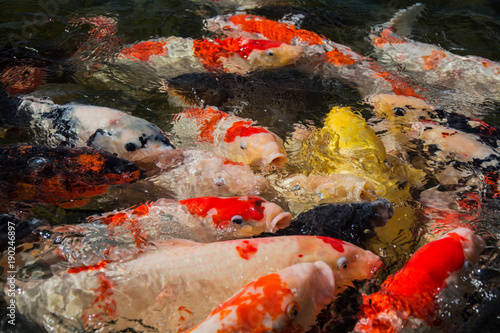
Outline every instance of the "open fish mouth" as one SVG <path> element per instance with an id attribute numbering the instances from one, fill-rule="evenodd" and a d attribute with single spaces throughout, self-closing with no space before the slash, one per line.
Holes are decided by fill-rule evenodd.
<path id="1" fill-rule="evenodd" d="M 288 212 L 281 212 L 272 219 L 268 225 L 268 229 L 267 231 L 275 233 L 277 230 L 285 228 L 289 226 L 292 220 L 292 215 Z"/>
<path id="2" fill-rule="evenodd" d="M 280 166 L 288 162 L 288 157 L 284 154 L 280 152 L 275 152 L 266 157 L 265 160 L 264 159 L 266 165 L 269 165 Z"/>

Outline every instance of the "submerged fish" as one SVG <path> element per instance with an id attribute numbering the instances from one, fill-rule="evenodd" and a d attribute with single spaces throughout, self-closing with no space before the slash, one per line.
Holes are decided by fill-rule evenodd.
<path id="1" fill-rule="evenodd" d="M 148 249 L 131 260 L 118 262 L 102 261 L 96 265 L 70 268 L 66 271 L 60 271 L 50 278 L 16 281 L 16 306 L 19 313 L 49 330 L 57 331 L 134 329 L 139 330 L 184 331 L 199 323 L 219 304 L 227 299 L 246 284 L 259 277 L 298 263 L 323 261 L 333 270 L 335 282 L 334 295 L 342 291 L 355 280 L 368 279 L 382 264 L 377 255 L 348 243 L 333 238 L 309 236 L 288 236 L 267 238 L 235 240 L 202 244 L 180 239 L 169 240 Z"/>
<path id="2" fill-rule="evenodd" d="M 204 109 L 191 108 L 176 115 L 172 133 L 178 142 L 178 146 L 182 148 L 202 147 L 212 151 L 221 156 L 226 157 L 236 162 L 240 162 L 252 166 L 281 166 L 288 161 L 281 139 L 275 134 L 263 127 L 255 126 L 252 120 L 230 115 L 215 108 L 208 107 Z"/>
<path id="3" fill-rule="evenodd" d="M 18 107 L 18 113 L 29 122 L 29 126 L 36 142 L 51 147 L 76 147 L 89 146 L 107 151 L 125 159 L 136 162 L 152 162 L 155 157 L 165 151 L 174 148 L 170 142 L 165 132 L 155 125 L 143 119 L 133 116 L 121 111 L 105 107 L 78 105 L 70 104 L 58 105 L 49 100 L 42 100 L 27 97 L 20 100 Z"/>
<path id="4" fill-rule="evenodd" d="M 210 332 L 221 331 L 229 333 L 272 332 L 294 333 L 306 332 L 312 327 L 320 311 L 334 299 L 334 278 L 331 268 L 323 262 L 319 261 L 314 263 L 302 263 L 291 266 L 274 273 L 262 276 L 246 285 L 238 292 L 229 299 L 217 306 L 203 322 L 187 332 Z"/>
<path id="5" fill-rule="evenodd" d="M 435 325 L 439 317 L 438 297 L 443 291 L 457 280 L 459 275 L 469 263 L 476 263 L 480 253 L 484 248 L 484 241 L 470 230 L 465 228 L 460 228 L 449 232 L 441 238 L 425 245 L 415 252 L 403 268 L 393 275 L 389 276 L 382 286 L 381 290 L 371 295 L 363 295 L 363 303 L 360 309 L 358 322 L 354 330 L 356 332 L 398 332 L 407 327 L 414 329 L 426 325 Z"/>
<path id="6" fill-rule="evenodd" d="M 0 188 L 1 210 L 5 212 L 9 211 L 9 207 L 15 205 L 43 203 L 64 208 L 77 208 L 85 205 L 91 197 L 103 194 L 112 184 L 126 184 L 135 182 L 143 176 L 144 170 L 140 169 L 135 163 L 116 157 L 111 154 L 88 147 L 83 147 L 70 149 L 64 148 L 49 148 L 41 146 L 27 146 L 8 145 L 0 147 Z"/>
<path id="7" fill-rule="evenodd" d="M 424 4 L 418 3 L 398 12 L 391 21 L 383 25 L 383 30 L 378 34 L 372 36 L 372 43 L 378 52 L 380 60 L 390 65 L 396 65 L 405 68 L 405 73 L 420 74 L 419 79 L 432 84 L 458 90 L 453 96 L 468 95 L 470 98 L 469 102 L 477 103 L 489 99 L 500 101 L 500 63 L 476 56 L 462 56 L 454 54 L 438 46 L 415 41 L 406 37 L 410 30 L 409 25 L 423 12 Z"/>
<path id="8" fill-rule="evenodd" d="M 93 72 L 89 76 L 90 81 L 95 79 L 105 82 L 109 85 L 115 82 L 131 87 L 145 89 L 161 89 L 162 80 L 185 74 L 211 72 L 244 74 L 255 70 L 280 67 L 292 64 L 297 61 L 302 51 L 301 47 L 275 41 L 244 38 L 207 39 L 203 38 L 196 39 L 176 37 L 168 37 L 139 42 L 128 46 L 115 55 L 112 61 L 107 61 L 102 64 L 103 69 L 96 71 L 94 67 L 89 69 Z"/>
<path id="9" fill-rule="evenodd" d="M 289 225 L 292 218 L 290 214 L 275 204 L 253 196 L 224 198 L 218 197 L 201 197 L 177 201 L 162 199 L 127 209 L 87 217 L 87 223 L 50 228 L 51 238 L 42 242 L 41 247 L 41 257 L 54 253 L 66 261 L 90 265 L 102 260 L 121 260 L 141 252 L 149 245 L 166 239 L 177 238 L 188 239 L 199 242 L 209 242 L 248 237 L 265 232 L 274 232 Z"/>
<path id="10" fill-rule="evenodd" d="M 303 51 L 301 58 L 297 63 L 297 68 L 304 71 L 313 73 L 330 78 L 340 78 L 348 84 L 354 84 L 363 97 L 373 94 L 383 92 L 422 98 L 422 89 L 409 83 L 392 72 L 387 70 L 370 58 L 355 52 L 347 46 L 336 43 L 314 32 L 302 29 L 298 29 L 292 24 L 279 22 L 253 15 L 241 14 L 234 15 L 221 15 L 206 20 L 205 25 L 207 30 L 224 34 L 233 37 L 259 38 L 286 43 L 302 47 Z"/>

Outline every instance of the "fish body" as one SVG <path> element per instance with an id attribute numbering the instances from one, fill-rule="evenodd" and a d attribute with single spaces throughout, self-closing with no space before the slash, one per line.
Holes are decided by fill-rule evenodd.
<path id="1" fill-rule="evenodd" d="M 275 134 L 263 127 L 255 126 L 252 121 L 248 119 L 230 115 L 215 108 L 208 107 L 204 109 L 191 108 L 176 115 L 172 132 L 178 142 L 178 146 L 183 148 L 202 147 L 212 151 L 221 156 L 229 158 L 233 161 L 255 166 L 281 166 L 288 161 L 282 140 Z"/>
<path id="2" fill-rule="evenodd" d="M 63 226 L 52 229 L 50 239 L 44 242 L 42 255 L 55 253 L 61 258 L 69 262 L 89 265 L 101 260 L 120 260 L 141 252 L 150 244 L 173 238 L 181 238 L 201 242 L 209 242 L 254 236 L 264 232 L 274 232 L 289 225 L 292 218 L 290 213 L 286 212 L 275 204 L 254 196 L 226 197 L 200 197 L 176 201 L 165 199 L 160 199 L 154 202 L 140 205 L 127 209 L 89 216 L 84 224 Z"/>
<path id="3" fill-rule="evenodd" d="M 470 96 L 470 102 L 476 102 L 487 99 L 500 100 L 500 63 L 476 56 L 462 56 L 454 54 L 438 46 L 415 41 L 406 37 L 409 31 L 409 25 L 417 18 L 424 8 L 423 3 L 418 3 L 404 10 L 399 11 L 390 22 L 384 25 L 384 29 L 378 34 L 372 36 L 372 44 L 376 49 L 379 55 L 379 59 L 387 64 L 400 66 L 405 68 L 405 72 L 412 74 L 421 74 L 417 77 L 431 84 L 456 89 L 457 93 Z"/>
<path id="4" fill-rule="evenodd" d="M 122 111 L 104 107 L 68 104 L 64 105 L 58 105 L 49 100 L 41 100 L 33 98 L 23 98 L 18 107 L 18 113 L 26 119 L 36 142 L 51 147 L 66 147 L 70 148 L 88 146 L 107 151 L 127 160 L 138 162 L 151 162 L 157 156 L 163 152 L 174 148 L 170 142 L 165 132 L 155 125 L 143 119 L 128 114 Z"/>
<path id="5" fill-rule="evenodd" d="M 84 206 L 90 198 L 104 193 L 111 185 L 133 183 L 143 177 L 144 170 L 140 169 L 135 163 L 116 157 L 111 154 L 88 147 L 69 148 L 49 148 L 41 146 L 28 146 L 6 145 L 0 147 L 0 194 L 2 210 L 7 211 L 9 206 L 19 204 L 25 204 L 42 203 L 65 208 L 74 208 Z"/>
<path id="6" fill-rule="evenodd" d="M 354 332 L 398 332 L 413 325 L 413 329 L 422 325 L 433 325 L 439 317 L 439 307 L 437 301 L 439 294 L 457 279 L 458 275 L 462 272 L 467 262 L 473 263 L 477 262 L 479 254 L 484 248 L 484 241 L 469 229 L 459 228 L 449 232 L 442 237 L 425 245 L 416 251 L 404 267 L 393 275 L 389 276 L 383 284 L 380 291 L 370 295 L 363 295 L 363 303 L 360 308 L 359 319 Z"/>
<path id="7" fill-rule="evenodd" d="M 339 78 L 350 84 L 354 84 L 363 97 L 378 93 L 391 93 L 422 98 L 422 89 L 407 82 L 392 72 L 385 69 L 373 60 L 358 53 L 346 46 L 335 42 L 314 32 L 296 28 L 293 24 L 279 22 L 253 15 L 237 14 L 235 15 L 221 15 L 206 20 L 205 28 L 213 32 L 220 32 L 232 37 L 260 38 L 277 41 L 299 46 L 303 48 L 301 59 L 297 63 L 297 68 L 329 78 Z"/>
<path id="8" fill-rule="evenodd" d="M 369 278 L 381 265 L 380 259 L 373 253 L 333 238 L 309 236 L 278 237 L 236 240 L 202 244 L 180 239 L 174 239 L 159 243 L 127 261 L 115 262 L 104 261 L 92 266 L 74 267 L 43 280 L 17 281 L 16 308 L 23 315 L 49 330 L 57 331 L 133 329 L 140 330 L 183 331 L 199 323 L 219 304 L 227 299 L 246 284 L 259 277 L 298 263 L 324 261 L 334 272 L 336 294 L 342 291 L 355 280 Z"/>
<path id="9" fill-rule="evenodd" d="M 234 162 L 228 159 L 207 151 L 175 149 L 158 156 L 156 164 L 160 171 L 157 175 L 151 177 L 146 181 L 154 183 L 153 191 L 157 188 L 168 191 L 174 199 L 178 200 L 202 196 L 218 196 L 223 197 L 247 195 L 258 195 L 264 192 L 268 187 L 268 182 L 262 175 L 254 173 L 250 166 L 242 163 Z"/>
<path id="10" fill-rule="evenodd" d="M 315 263 L 300 263 L 261 277 L 244 286 L 241 290 L 224 302 L 218 305 L 204 321 L 188 332 L 214 332 L 218 331 L 239 333 L 272 331 L 273 332 L 305 332 L 312 327 L 320 311 L 334 299 L 334 278 L 331 268 L 323 262 L 319 261 Z"/>
<path id="11" fill-rule="evenodd" d="M 255 70 L 280 67 L 292 64 L 298 59 L 302 51 L 300 47 L 280 42 L 242 38 L 210 39 L 201 38 L 197 39 L 174 37 L 169 37 L 142 41 L 125 47 L 109 61 L 103 63 L 101 70 L 96 71 L 92 68 L 91 80 L 97 79 L 103 82 L 110 83 L 116 82 L 131 87 L 135 87 L 139 84 L 142 89 L 160 89 L 162 80 L 185 74 L 212 72 L 221 73 L 233 73 L 244 74 Z"/>

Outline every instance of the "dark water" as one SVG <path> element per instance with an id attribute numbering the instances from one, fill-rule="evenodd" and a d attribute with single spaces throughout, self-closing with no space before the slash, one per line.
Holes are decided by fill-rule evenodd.
<path id="1" fill-rule="evenodd" d="M 89 26 L 71 26 L 70 21 L 75 18 L 102 15 L 116 18 L 121 44 L 163 36 L 200 37 L 207 35 L 203 28 L 203 19 L 226 13 L 234 13 L 237 7 L 225 7 L 206 1 L 163 1 L 147 0 L 125 1 L 85 1 L 67 0 L 29 1 L 25 0 L 9 1 L 1 0 L 0 5 L 0 46 L 12 46 L 30 50 L 52 59 L 63 59 L 73 54 L 88 32 Z M 223 103 L 223 108 L 244 117 L 249 117 L 268 127 L 284 139 L 293 129 L 293 124 L 309 120 L 318 125 L 332 106 L 350 106 L 360 109 L 369 119 L 371 110 L 363 105 L 359 94 L 343 82 L 332 80 L 324 81 L 290 70 L 276 70 L 262 75 L 254 86 L 250 83 L 243 87 L 227 87 L 233 98 Z M 500 1 L 491 0 L 447 1 L 430 1 L 424 1 L 426 9 L 413 26 L 411 38 L 426 43 L 434 44 L 459 55 L 476 55 L 500 62 Z M 373 52 L 368 36 L 374 26 L 388 21 L 396 11 L 412 5 L 414 1 L 291 1 L 267 1 L 273 3 L 245 11 L 277 20 L 294 15 L 301 15 L 300 27 L 320 34 L 338 43 L 346 45 L 362 55 L 371 56 Z M 500 330 L 498 311 L 500 287 L 500 263 L 498 259 L 500 232 L 499 208 L 494 204 L 475 221 L 481 234 L 487 236 L 487 246 L 480 263 L 481 268 L 467 284 L 477 286 L 456 304 L 446 307 L 444 320 L 449 326 L 443 325 L 437 331 L 451 331 L 472 332 L 479 329 L 485 332 L 494 332 Z M 165 94 L 146 92 L 139 87 L 118 90 L 78 80 L 59 73 L 56 82 L 43 84 L 34 94 L 51 97 L 56 103 L 74 102 L 116 108 L 144 118 L 168 130 L 174 113 L 181 111 L 178 106 L 171 104 Z M 396 270 L 421 243 L 417 233 L 418 217 L 404 215 L 399 222 L 404 221 L 403 226 L 391 224 L 381 231 L 378 240 L 373 242 L 371 250 L 384 255 L 387 266 L 380 278 Z M 474 114 L 494 126 L 500 126 L 500 107 L 496 102 L 477 106 Z M 45 216 L 52 222 L 67 221 L 65 214 L 78 221 L 79 214 L 55 212 Z M 18 318 L 15 332 L 30 332 L 38 330 Z M 0 139 L 0 143 L 25 142 L 29 138 L 15 137 Z M 11 328 L 3 322 L 3 329 Z"/>

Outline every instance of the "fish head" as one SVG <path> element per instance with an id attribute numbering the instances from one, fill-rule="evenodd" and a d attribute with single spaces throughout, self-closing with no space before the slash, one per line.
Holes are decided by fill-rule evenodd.
<path id="1" fill-rule="evenodd" d="M 339 240 L 334 238 L 321 236 L 297 236 L 306 238 L 302 238 L 305 242 L 306 246 L 312 246 L 316 249 L 309 253 L 313 253 L 314 258 L 311 258 L 310 255 L 305 255 L 300 259 L 305 261 L 320 260 L 326 262 L 332 269 L 334 273 L 336 288 L 335 294 L 340 293 L 348 287 L 353 285 L 352 281 L 357 280 L 363 280 L 371 278 L 382 265 L 382 262 L 379 257 L 370 251 L 361 248 L 350 243 Z"/>
<path id="2" fill-rule="evenodd" d="M 234 161 L 239 162 L 253 166 L 273 166 L 280 167 L 288 161 L 282 140 L 275 134 L 262 127 L 252 125 L 251 121 L 237 121 L 226 131 L 224 139 L 224 148 L 228 157 Z"/>
<path id="3" fill-rule="evenodd" d="M 203 219 L 217 231 L 220 239 L 249 237 L 264 232 L 274 232 L 290 225 L 292 218 L 291 214 L 285 211 L 277 205 L 255 196 L 243 196 L 241 197 L 204 197 L 181 200 L 178 202 L 184 205 L 192 215 L 196 215 Z"/>
<path id="4" fill-rule="evenodd" d="M 258 195 L 266 190 L 268 186 L 267 179 L 261 175 L 254 173 L 250 166 L 242 163 L 232 161 L 224 158 L 213 173 L 206 173 L 210 178 L 214 188 L 215 193 L 220 196 Z"/>
<path id="5" fill-rule="evenodd" d="M 431 111 L 435 108 L 421 99 L 416 97 L 390 94 L 380 94 L 367 97 L 366 101 L 373 106 L 375 112 L 378 116 L 391 122 L 392 123 L 404 124 L 416 121 L 422 116 L 425 115 L 425 111 Z"/>
<path id="6" fill-rule="evenodd" d="M 323 262 L 319 261 L 314 263 L 299 263 L 270 274 L 264 275 L 249 283 L 225 302 L 221 303 L 193 332 L 213 332 L 218 331 L 235 332 L 305 332 L 316 322 L 316 317 L 322 309 L 334 299 L 334 290 L 335 282 L 331 268 Z"/>
<path id="7" fill-rule="evenodd" d="M 108 151 L 117 154 L 117 156 L 134 162 L 143 163 L 152 162 L 157 156 L 166 151 L 174 148 L 166 134 L 157 126 L 139 118 L 133 117 L 127 115 L 114 120 L 113 124 L 107 129 L 99 129 L 92 134 L 87 141 L 87 145 L 96 148 Z"/>
<path id="8" fill-rule="evenodd" d="M 447 233 L 444 237 L 451 237 L 461 242 L 464 253 L 465 259 L 466 260 L 471 263 L 474 263 L 478 261 L 479 254 L 483 251 L 485 247 L 485 243 L 483 239 L 477 235 L 471 230 L 467 228 L 457 228 Z"/>
<path id="9" fill-rule="evenodd" d="M 302 53 L 302 47 L 285 43 L 275 41 L 260 39 L 250 39 L 245 41 L 242 48 L 245 52 L 243 56 L 249 64 L 251 70 L 282 67 L 293 64 L 297 61 Z"/>

